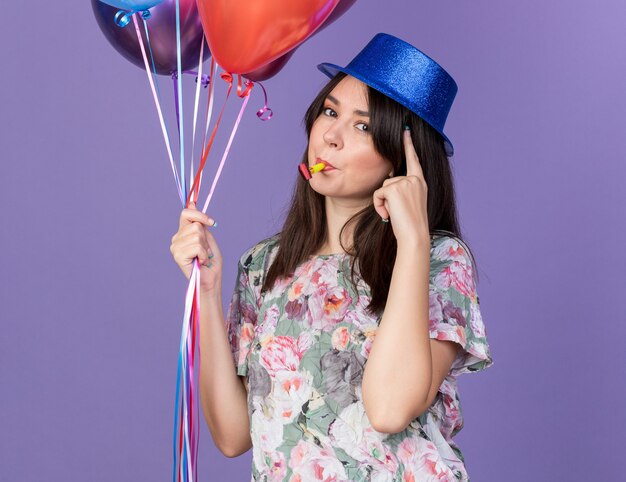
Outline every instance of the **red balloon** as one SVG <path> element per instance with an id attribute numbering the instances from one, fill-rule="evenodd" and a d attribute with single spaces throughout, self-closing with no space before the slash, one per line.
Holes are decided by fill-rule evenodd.
<path id="1" fill-rule="evenodd" d="M 287 53 L 257 70 L 244 74 L 245 77 L 254 81 L 261 81 L 272 77 L 278 73 L 286 64 L 298 47 L 296 47 Z M 313 33 L 313 36 L 320 32 L 344 14 L 357 0 L 340 0 L 340 1 L 327 19 L 319 29 Z"/>
<path id="2" fill-rule="evenodd" d="M 287 53 L 311 36 L 328 18 L 340 0 L 265 0 L 261 1 L 239 0 L 197 0 L 198 10 L 211 52 L 216 62 L 229 73 L 240 74 L 257 70 Z"/>
<path id="3" fill-rule="evenodd" d="M 252 72 L 244 74 L 242 75 L 247 78 L 253 81 L 258 81 L 265 80 L 272 77 L 278 73 L 284 67 L 295 51 L 298 48 L 296 47 L 287 53 L 262 67 Z"/>

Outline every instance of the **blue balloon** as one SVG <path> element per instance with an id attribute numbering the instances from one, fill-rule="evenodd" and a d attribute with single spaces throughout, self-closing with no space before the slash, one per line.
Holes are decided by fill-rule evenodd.
<path id="1" fill-rule="evenodd" d="M 164 0 L 101 0 L 105 3 L 118 8 L 129 11 L 141 11 L 146 10 L 160 4 Z"/>

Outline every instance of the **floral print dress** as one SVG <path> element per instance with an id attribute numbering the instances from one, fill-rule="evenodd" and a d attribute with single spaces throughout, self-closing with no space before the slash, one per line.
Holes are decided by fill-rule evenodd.
<path id="1" fill-rule="evenodd" d="M 364 410 L 361 394 L 361 381 L 380 318 L 365 312 L 370 299 L 369 286 L 359 277 L 356 289 L 350 280 L 350 256 L 345 253 L 311 256 L 296 269 L 292 276 L 278 279 L 271 291 L 261 294 L 264 277 L 277 253 L 279 239 L 277 234 L 260 242 L 245 252 L 239 261 L 237 278 L 227 317 L 227 330 L 237 374 L 249 378 L 248 407 L 253 448 L 252 481 L 272 482 L 347 481 L 395 482 L 468 481 L 463 456 L 452 438 L 464 426 L 456 380 L 460 374 L 480 371 L 493 364 L 480 311 L 471 258 L 457 238 L 446 236 L 431 238 L 429 330 L 431 339 L 455 341 L 461 348 L 431 407 L 398 433 L 380 433 L 373 429 Z"/>

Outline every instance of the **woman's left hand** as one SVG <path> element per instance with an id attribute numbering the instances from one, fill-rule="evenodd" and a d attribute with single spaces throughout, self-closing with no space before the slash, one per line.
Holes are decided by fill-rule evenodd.
<path id="1" fill-rule="evenodd" d="M 388 178 L 383 182 L 383 186 L 375 191 L 373 195 L 374 206 L 381 218 L 390 220 L 394 234 L 399 244 L 409 243 L 413 244 L 420 243 L 424 241 L 429 242 L 429 227 L 427 211 L 427 186 L 419 160 L 410 135 L 410 131 L 404 130 L 403 137 L 407 168 L 407 175 Z"/>

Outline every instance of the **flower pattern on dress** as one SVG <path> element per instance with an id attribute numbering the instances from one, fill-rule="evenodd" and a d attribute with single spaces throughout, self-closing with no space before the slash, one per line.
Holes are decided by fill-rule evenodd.
<path id="1" fill-rule="evenodd" d="M 401 432 L 393 434 L 379 433 L 373 429 L 364 410 L 361 393 L 362 376 L 381 318 L 365 311 L 371 298 L 368 285 L 357 275 L 356 286 L 351 283 L 351 258 L 346 254 L 312 256 L 298 266 L 292 275 L 278 279 L 270 291 L 262 294 L 260 290 L 265 275 L 277 253 L 279 235 L 260 241 L 240 257 L 235 287 L 226 319 L 228 336 L 237 374 L 249 378 L 248 406 L 253 447 L 252 481 L 325 482 L 372 481 L 379 482 L 468 481 L 463 455 L 453 438 L 464 426 L 457 384 L 459 374 L 481 371 L 493 364 L 479 305 L 471 259 L 464 245 L 455 238 L 447 236 L 434 237 L 431 242 L 429 301 L 429 334 L 432 339 L 453 341 L 461 346 L 450 372 L 444 380 L 432 405 Z"/>

